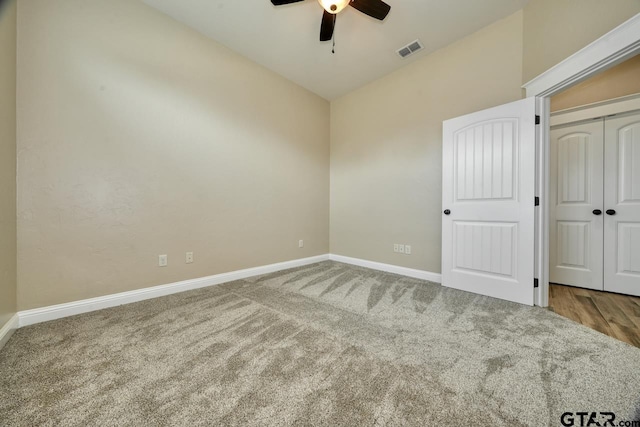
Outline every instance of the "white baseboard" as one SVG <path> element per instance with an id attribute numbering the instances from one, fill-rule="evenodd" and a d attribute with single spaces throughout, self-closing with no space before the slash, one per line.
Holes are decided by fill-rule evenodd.
<path id="1" fill-rule="evenodd" d="M 332 254 L 326 254 L 317 256 L 246 269 L 152 287 L 93 298 L 18 312 L 0 331 L 0 348 L 8 339 L 13 331 L 17 328 L 98 310 L 160 297 L 177 293 L 221 284 L 232 281 L 325 261 L 330 259 L 335 261 L 392 273 L 434 282 L 441 283 L 441 275 L 436 273 Z"/>
<path id="2" fill-rule="evenodd" d="M 15 313 L 10 320 L 4 325 L 0 329 L 0 349 L 2 349 L 11 336 L 19 326 L 19 316 Z"/>
<path id="3" fill-rule="evenodd" d="M 186 291 L 207 287 L 260 275 L 328 260 L 330 255 L 326 254 L 317 256 L 246 269 L 199 278 L 131 291 L 114 294 L 67 303 L 17 312 L 16 326 L 22 327 L 34 324 L 98 310 L 150 299 Z"/>
<path id="4" fill-rule="evenodd" d="M 410 277 L 429 281 L 437 283 L 441 283 L 442 279 L 440 274 L 427 271 L 409 268 L 388 264 L 354 258 L 338 255 L 330 254 L 329 258 L 334 261 L 340 262 L 387 272 Z"/>

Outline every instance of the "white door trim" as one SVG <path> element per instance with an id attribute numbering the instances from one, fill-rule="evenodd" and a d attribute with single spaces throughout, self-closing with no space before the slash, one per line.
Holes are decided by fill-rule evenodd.
<path id="1" fill-rule="evenodd" d="M 637 54 L 640 49 L 640 40 L 638 36 L 640 32 L 640 13 L 639 13 L 590 44 L 523 85 L 526 90 L 527 97 L 534 96 L 550 96 L 586 79 L 597 73 L 613 66 Z"/>
<path id="2" fill-rule="evenodd" d="M 539 286 L 535 295 L 535 304 L 544 307 L 548 306 L 549 278 L 549 218 L 548 214 L 549 178 L 549 157 L 550 139 L 549 135 L 550 119 L 550 97 L 575 84 L 640 53 L 640 14 L 637 14 L 619 26 L 524 85 L 527 97 L 534 96 L 538 99 L 538 110 L 541 117 L 541 126 L 537 136 L 538 154 L 537 180 L 540 200 L 540 205 L 537 217 L 536 240 L 539 256 L 536 262 L 536 272 L 539 279 Z"/>
<path id="3" fill-rule="evenodd" d="M 640 93 L 626 96 L 581 106 L 553 112 L 550 119 L 550 126 L 554 126 L 566 124 L 624 113 L 637 110 L 640 110 Z"/>

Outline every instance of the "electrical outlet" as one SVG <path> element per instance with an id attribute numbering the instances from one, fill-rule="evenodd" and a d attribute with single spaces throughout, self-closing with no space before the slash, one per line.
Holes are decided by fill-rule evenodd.
<path id="1" fill-rule="evenodd" d="M 186 252 L 185 260 L 187 264 L 195 262 L 194 261 L 194 256 L 193 252 Z"/>
<path id="2" fill-rule="evenodd" d="M 405 246 L 401 244 L 399 246 L 399 250 L 398 252 L 402 254 L 405 253 Z"/>
<path id="3" fill-rule="evenodd" d="M 395 253 L 399 252 L 399 246 L 398 244 L 394 244 L 393 246 L 393 250 Z"/>
<path id="4" fill-rule="evenodd" d="M 304 246 L 304 242 L 303 240 L 299 240 L 298 244 L 299 248 L 303 248 Z"/>
<path id="5" fill-rule="evenodd" d="M 159 258 L 158 263 L 159 267 L 166 267 L 168 264 L 168 257 L 165 253 L 164 255 L 159 255 Z"/>
<path id="6" fill-rule="evenodd" d="M 405 254 L 410 255 L 411 253 L 411 246 L 409 245 L 405 245 Z"/>

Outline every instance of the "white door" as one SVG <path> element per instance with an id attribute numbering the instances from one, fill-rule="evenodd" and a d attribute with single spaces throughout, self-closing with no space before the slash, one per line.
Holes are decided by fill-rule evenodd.
<path id="1" fill-rule="evenodd" d="M 603 290 L 603 228 L 604 220 L 603 197 L 603 144 L 604 132 L 603 119 L 553 128 L 551 132 L 549 216 L 550 231 L 549 256 L 549 274 L 550 282 L 599 290 Z"/>
<path id="2" fill-rule="evenodd" d="M 606 119 L 605 124 L 605 206 L 606 211 L 605 222 L 604 279 L 605 290 L 615 292 L 640 296 L 640 113 Z"/>
<path id="3" fill-rule="evenodd" d="M 530 305 L 534 304 L 534 208 L 535 186 L 535 99 L 530 98 L 449 120 L 443 122 L 443 167 L 442 274 L 443 285 L 467 291 Z"/>

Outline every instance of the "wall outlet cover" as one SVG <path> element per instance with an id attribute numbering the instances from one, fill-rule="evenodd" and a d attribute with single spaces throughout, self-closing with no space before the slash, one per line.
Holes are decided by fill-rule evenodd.
<path id="1" fill-rule="evenodd" d="M 168 256 L 165 254 L 161 255 L 159 255 L 158 261 L 158 265 L 161 267 L 166 267 L 168 264 Z"/>

